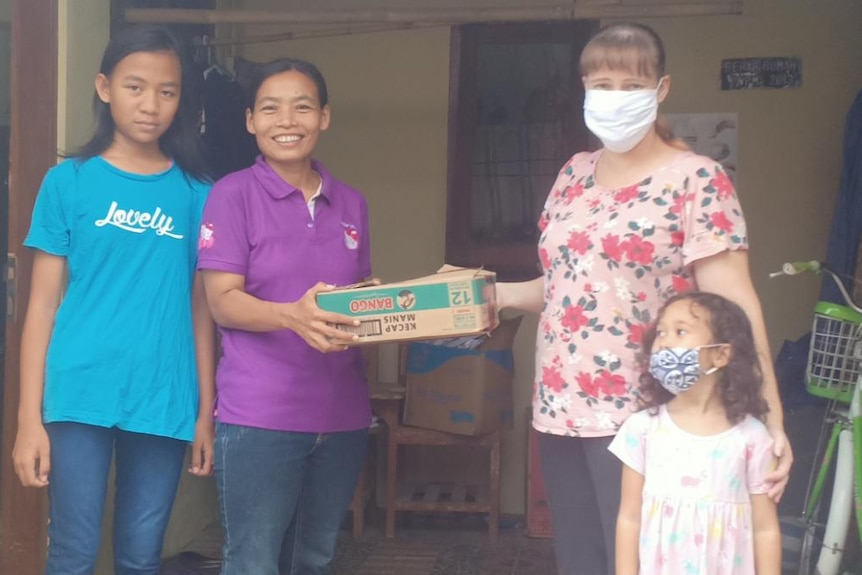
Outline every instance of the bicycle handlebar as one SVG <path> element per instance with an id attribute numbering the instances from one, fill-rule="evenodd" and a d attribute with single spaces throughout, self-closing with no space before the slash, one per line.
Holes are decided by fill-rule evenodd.
<path id="1" fill-rule="evenodd" d="M 790 262 L 782 265 L 781 271 L 770 273 L 770 279 L 782 275 L 795 275 L 808 272 L 815 273 L 820 273 L 824 267 L 822 263 L 818 261 L 810 261 L 806 262 Z"/>
<path id="2" fill-rule="evenodd" d="M 816 260 L 808 262 L 789 262 L 781 266 L 781 272 L 773 272 L 768 276 L 771 278 L 775 278 L 779 276 L 794 276 L 805 272 L 818 273 L 824 269 L 824 265 Z"/>
<path id="3" fill-rule="evenodd" d="M 819 261 L 809 261 L 807 262 L 790 262 L 783 264 L 781 270 L 777 272 L 770 273 L 768 277 L 773 278 L 783 275 L 797 275 L 803 273 L 814 273 L 819 274 L 825 272 L 832 278 L 837 285 L 848 307 L 859 313 L 862 313 L 862 308 L 853 299 L 849 294 L 842 279 L 824 263 Z"/>

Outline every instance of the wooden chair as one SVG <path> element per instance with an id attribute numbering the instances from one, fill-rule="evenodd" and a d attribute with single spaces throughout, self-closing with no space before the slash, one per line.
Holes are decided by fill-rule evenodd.
<path id="1" fill-rule="evenodd" d="M 352 531 L 354 539 L 361 539 L 364 531 L 365 510 L 374 488 L 375 480 L 374 465 L 375 457 L 380 453 L 379 438 L 384 429 L 383 423 L 379 423 L 369 428 L 369 450 L 358 479 L 350 505 L 348 509 L 352 515 Z M 371 345 L 362 348 L 366 366 L 366 376 L 373 402 L 374 391 L 379 385 L 379 350 L 377 345 Z M 374 443 L 378 444 L 376 450 Z"/>
<path id="2" fill-rule="evenodd" d="M 369 499 L 373 498 L 376 475 L 374 469 L 375 454 L 380 453 L 380 449 L 375 449 L 373 444 L 384 429 L 381 423 L 369 429 L 369 440 L 372 444 L 369 448 L 369 452 L 361 470 L 349 509 L 352 515 L 352 534 L 355 539 L 361 539 L 364 532 L 365 512 Z"/>
<path id="3" fill-rule="evenodd" d="M 489 513 L 489 538 L 492 543 L 497 542 L 499 521 L 501 434 L 499 430 L 484 435 L 468 436 L 401 425 L 401 415 L 405 393 L 406 363 L 408 344 L 401 344 L 399 348 L 399 383 L 394 386 L 379 386 L 372 394 L 372 403 L 377 414 L 386 424 L 387 461 L 386 466 L 386 507 L 385 536 L 392 539 L 395 533 L 395 516 L 397 511 L 412 511 L 450 513 Z M 487 485 L 475 487 L 450 483 L 437 483 L 409 486 L 398 480 L 398 462 L 399 448 L 405 446 L 467 446 L 487 449 L 489 453 L 489 471 Z"/>

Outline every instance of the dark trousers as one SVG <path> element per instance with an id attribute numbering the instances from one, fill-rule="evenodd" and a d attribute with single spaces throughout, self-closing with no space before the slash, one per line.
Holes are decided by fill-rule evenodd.
<path id="1" fill-rule="evenodd" d="M 622 466 L 620 461 L 607 449 L 613 437 L 581 438 L 566 437 L 542 433 L 539 440 L 543 475 L 548 494 L 554 533 L 554 546 L 559 575 L 614 575 L 615 537 L 616 521 L 620 500 Z"/>

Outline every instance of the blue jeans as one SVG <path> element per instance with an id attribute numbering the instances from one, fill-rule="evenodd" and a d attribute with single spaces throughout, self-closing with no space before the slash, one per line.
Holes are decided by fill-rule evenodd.
<path id="1" fill-rule="evenodd" d="M 116 452 L 113 550 L 116 575 L 159 575 L 162 545 L 184 460 L 187 443 L 180 440 L 77 423 L 58 422 L 45 425 L 51 444 L 51 467 L 49 479 L 49 544 L 45 575 L 90 575 L 94 572 L 101 540 L 101 529 L 111 460 Z"/>
<path id="2" fill-rule="evenodd" d="M 337 536 L 352 496 L 367 450 L 367 430 L 320 434 L 269 430 L 219 423 L 217 427 L 215 447 L 215 475 L 219 493 L 221 517 L 225 533 L 222 575 L 326 575 L 334 555 Z"/>

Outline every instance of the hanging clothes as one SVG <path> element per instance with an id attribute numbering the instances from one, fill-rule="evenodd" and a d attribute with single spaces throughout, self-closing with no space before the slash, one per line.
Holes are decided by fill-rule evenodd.
<path id="1" fill-rule="evenodd" d="M 212 67 L 204 73 L 203 90 L 203 116 L 202 135 L 204 151 L 214 176 L 219 178 L 229 173 L 249 167 L 254 163 L 258 150 L 254 136 L 247 132 L 245 116 L 246 104 L 243 90 L 235 79 L 218 67 Z"/>
<path id="2" fill-rule="evenodd" d="M 844 138 L 843 165 L 827 251 L 826 262 L 839 275 L 848 278 L 854 277 L 860 241 L 862 237 L 862 91 L 855 99 L 847 116 Z M 830 278 L 824 278 L 821 290 L 821 299 L 841 304 L 846 303 Z"/>

